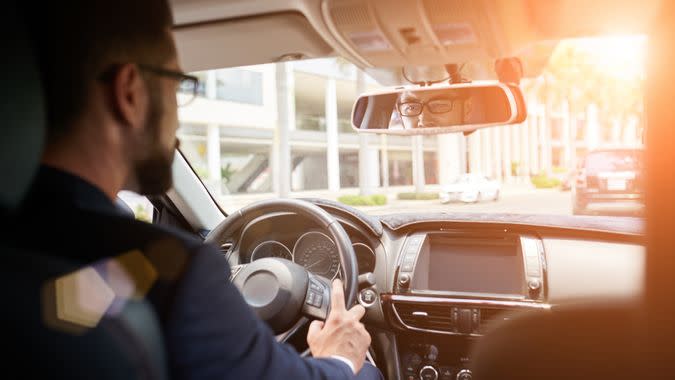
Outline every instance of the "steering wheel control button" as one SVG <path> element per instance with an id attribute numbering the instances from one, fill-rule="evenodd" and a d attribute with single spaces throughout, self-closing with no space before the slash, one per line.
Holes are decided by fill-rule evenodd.
<path id="1" fill-rule="evenodd" d="M 322 307 L 323 295 L 319 293 L 310 290 L 309 294 L 308 295 L 306 303 L 311 306 L 318 308 Z"/>
<path id="2" fill-rule="evenodd" d="M 472 373 L 471 371 L 467 369 L 462 369 L 464 370 L 459 371 L 456 377 L 456 380 L 472 380 Z"/>
<path id="3" fill-rule="evenodd" d="M 421 380 L 437 380 L 438 378 L 438 371 L 432 366 L 427 365 L 422 368 L 419 373 L 419 376 Z"/>
<path id="4" fill-rule="evenodd" d="M 321 293 L 323 293 L 324 288 L 315 280 L 313 279 L 311 280 L 310 281 L 310 290 L 313 291 Z"/>
<path id="5" fill-rule="evenodd" d="M 359 296 L 359 300 L 363 307 L 369 307 L 373 305 L 377 299 L 377 295 L 375 291 L 371 289 L 365 289 L 360 292 Z"/>
<path id="6" fill-rule="evenodd" d="M 541 285 L 540 281 L 535 279 L 528 281 L 528 288 L 532 291 L 537 291 L 540 289 Z"/>
<path id="7" fill-rule="evenodd" d="M 404 273 L 399 276 L 399 285 L 403 288 L 407 288 L 410 284 L 410 275 Z"/>

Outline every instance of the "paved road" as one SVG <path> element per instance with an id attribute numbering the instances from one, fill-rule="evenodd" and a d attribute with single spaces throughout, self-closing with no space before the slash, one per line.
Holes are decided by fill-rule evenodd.
<path id="1" fill-rule="evenodd" d="M 509 184 L 502 187 L 499 201 L 484 201 L 472 204 L 466 204 L 459 202 L 454 202 L 447 204 L 441 204 L 439 200 L 409 201 L 396 200 L 396 193 L 389 194 L 388 205 L 382 206 L 356 207 L 372 215 L 377 215 L 401 212 L 466 212 L 499 213 L 572 215 L 572 193 L 568 191 L 562 191 L 558 189 L 538 189 L 526 184 Z M 635 215 L 630 212 L 636 210 L 634 205 L 609 205 L 600 208 L 600 214 L 607 215 Z M 234 197 L 228 199 L 227 205 L 223 205 L 227 212 L 231 212 L 259 199 L 248 197 Z M 337 195 L 325 192 L 309 196 L 336 200 Z M 260 199 L 269 197 L 262 195 Z"/>
<path id="2" fill-rule="evenodd" d="M 438 200 L 424 201 L 408 201 L 392 200 L 388 205 L 379 207 L 358 207 L 369 214 L 383 214 L 397 212 L 425 211 L 430 212 L 474 212 L 497 213 L 514 213 L 572 215 L 572 200 L 570 192 L 564 192 L 557 189 L 519 189 L 515 191 L 504 191 L 498 201 L 487 201 L 471 204 L 466 204 L 459 202 L 454 202 L 442 205 Z"/>

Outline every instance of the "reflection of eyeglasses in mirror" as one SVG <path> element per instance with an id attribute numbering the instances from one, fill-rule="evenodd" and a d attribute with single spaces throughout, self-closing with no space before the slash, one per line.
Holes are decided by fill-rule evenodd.
<path id="1" fill-rule="evenodd" d="M 398 110 L 402 116 L 411 117 L 419 116 L 423 111 L 425 105 L 431 113 L 436 114 L 441 114 L 445 113 L 450 112 L 453 108 L 454 101 L 450 99 L 435 99 L 425 103 L 409 101 L 398 104 Z"/>

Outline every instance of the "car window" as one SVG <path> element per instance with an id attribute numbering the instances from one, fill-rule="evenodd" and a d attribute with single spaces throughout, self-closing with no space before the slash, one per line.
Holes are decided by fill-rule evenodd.
<path id="1" fill-rule="evenodd" d="M 117 196 L 121 200 L 125 203 L 134 214 L 136 219 L 150 223 L 152 223 L 153 219 L 154 207 L 150 201 L 144 196 L 135 193 L 130 191 L 120 191 Z"/>
<path id="2" fill-rule="evenodd" d="M 565 40 L 560 42 L 538 76 L 522 79 L 520 86 L 528 102 L 528 119 L 520 124 L 480 129 L 472 133 L 429 136 L 359 136 L 353 129 L 350 121 L 353 104 L 359 93 L 379 89 L 384 86 L 340 57 L 221 69 L 193 73 L 204 80 L 204 87 L 195 101 L 181 110 L 179 136 L 183 153 L 225 211 L 232 212 L 255 200 L 279 197 L 320 197 L 352 205 L 373 214 L 435 210 L 439 211 L 569 214 L 640 216 L 643 209 L 641 187 L 615 180 L 611 188 L 632 192 L 625 197 L 592 195 L 589 189 L 596 183 L 586 177 L 593 170 L 620 170 L 635 167 L 641 155 L 593 152 L 610 149 L 628 150 L 642 147 L 642 132 L 645 128 L 644 107 L 644 63 L 646 39 L 643 35 L 605 38 Z M 479 201 L 467 196 L 442 202 L 445 184 L 494 184 L 499 194 L 482 194 Z M 578 170 L 585 161 L 589 170 Z M 368 199 L 379 195 L 377 204 Z M 280 136 L 288 136 L 288 142 L 281 141 Z"/>

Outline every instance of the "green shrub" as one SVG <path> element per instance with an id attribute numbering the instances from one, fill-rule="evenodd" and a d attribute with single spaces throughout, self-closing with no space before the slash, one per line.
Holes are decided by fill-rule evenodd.
<path id="1" fill-rule="evenodd" d="M 382 194 L 377 194 L 371 196 L 372 199 L 376 205 L 386 205 L 388 201 L 387 196 Z"/>
<path id="2" fill-rule="evenodd" d="M 568 172 L 568 169 L 564 167 L 557 166 L 553 166 L 555 167 L 552 167 L 552 173 L 557 174 L 564 174 Z"/>
<path id="3" fill-rule="evenodd" d="M 539 175 L 531 177 L 531 181 L 533 185 L 537 188 L 554 188 L 560 186 L 561 182 L 558 178 L 550 177 L 545 174 L 539 174 Z"/>
<path id="4" fill-rule="evenodd" d="M 512 161 L 511 164 L 511 172 L 512 176 L 518 176 L 519 168 L 519 162 L 515 161 Z"/>
<path id="5" fill-rule="evenodd" d="M 439 194 L 436 192 L 424 192 L 420 193 L 412 192 L 405 192 L 397 194 L 397 199 L 402 200 L 434 200 L 439 198 Z"/>
<path id="6" fill-rule="evenodd" d="M 344 204 L 354 206 L 376 206 L 383 205 L 387 204 L 387 197 L 384 195 L 379 194 L 375 195 L 371 195 L 367 196 L 359 195 L 346 195 L 338 197 L 338 201 Z"/>

